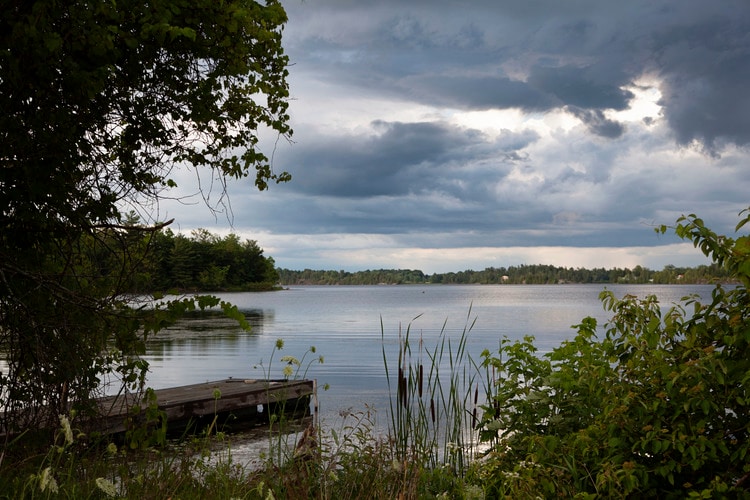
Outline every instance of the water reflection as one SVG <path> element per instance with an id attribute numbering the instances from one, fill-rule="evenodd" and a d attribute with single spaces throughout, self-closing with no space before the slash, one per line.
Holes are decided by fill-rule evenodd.
<path id="1" fill-rule="evenodd" d="M 146 359 L 149 363 L 149 387 L 161 388 L 231 377 L 248 377 L 253 360 L 249 358 L 249 353 L 256 352 L 266 325 L 272 325 L 274 320 L 274 312 L 262 309 L 248 309 L 241 311 L 251 327 L 250 331 L 243 330 L 235 320 L 227 317 L 220 311 L 201 311 L 188 314 L 174 325 L 163 330 L 148 340 Z"/>
<path id="2" fill-rule="evenodd" d="M 241 343 L 245 338 L 251 338 L 262 334 L 265 324 L 273 324 L 273 311 L 255 310 L 242 311 L 251 328 L 249 332 L 242 329 L 235 320 L 227 317 L 219 311 L 204 311 L 189 314 L 177 321 L 175 325 L 168 327 L 149 339 L 148 346 L 149 354 L 157 357 L 161 354 L 167 353 L 172 349 L 187 345 L 197 347 L 209 347 L 214 348 L 215 342 L 221 342 L 225 349 Z"/>

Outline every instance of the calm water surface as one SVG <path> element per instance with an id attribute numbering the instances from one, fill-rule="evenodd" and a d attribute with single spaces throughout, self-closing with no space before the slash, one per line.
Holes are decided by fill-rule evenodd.
<path id="1" fill-rule="evenodd" d="M 596 317 L 601 325 L 608 317 L 597 298 L 603 285 L 425 285 L 396 286 L 319 286 L 295 287 L 279 292 L 222 294 L 221 298 L 236 304 L 252 324 L 252 332 L 244 332 L 223 317 L 205 317 L 187 320 L 155 337 L 150 343 L 147 358 L 150 363 L 149 385 L 155 389 L 232 377 L 241 378 L 282 377 L 281 355 L 290 355 L 301 359 L 313 345 L 317 353 L 307 353 L 305 361 L 313 361 L 305 377 L 317 379 L 319 386 L 330 385 L 329 391 L 319 390 L 321 419 L 332 420 L 342 411 L 374 407 L 384 417 L 389 405 L 383 358 L 384 345 L 392 371 L 396 368 L 399 333 L 409 329 L 415 351 L 421 336 L 426 349 L 433 349 L 444 325 L 447 337 L 456 341 L 469 323 L 473 323 L 468 339 L 468 350 L 477 360 L 482 349 L 496 349 L 502 336 L 517 339 L 533 334 L 540 352 L 547 352 L 576 333 L 571 327 L 587 316 Z M 670 304 L 693 292 L 709 298 L 712 286 L 615 285 L 609 287 L 619 298 L 626 294 L 642 296 L 655 293 L 663 304 Z M 276 339 L 284 339 L 283 349 L 274 353 Z M 323 364 L 317 363 L 319 355 L 325 359 Z"/>

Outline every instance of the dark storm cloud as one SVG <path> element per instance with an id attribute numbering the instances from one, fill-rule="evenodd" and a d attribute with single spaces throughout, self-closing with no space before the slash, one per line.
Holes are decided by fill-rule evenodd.
<path id="1" fill-rule="evenodd" d="M 467 109 L 516 108 L 533 111 L 571 106 L 591 113 L 577 112 L 594 133 L 604 137 L 619 137 L 617 126 L 602 120 L 602 111 L 627 109 L 633 95 L 625 88 L 644 76 L 654 76 L 662 82 L 664 114 L 679 144 L 699 141 L 711 152 L 728 143 L 750 144 L 750 102 L 746 91 L 750 78 L 750 3 L 744 0 L 708 2 L 702 0 L 609 2 L 541 0 L 526 2 L 489 0 L 468 3 L 448 2 L 380 2 L 374 5 L 343 1 L 288 4 L 292 23 L 309 23 L 311 27 L 293 39 L 289 48 L 293 60 L 307 71 L 361 88 L 429 105 L 447 105 Z M 306 65 L 306 56 L 321 47 L 312 65 Z"/>
<path id="2" fill-rule="evenodd" d="M 258 194 L 249 178 L 229 187 L 233 227 L 266 246 L 281 267 L 365 268 L 374 265 L 423 268 L 422 258 L 446 262 L 442 270 L 542 262 L 563 253 L 582 266 L 579 256 L 611 255 L 603 267 L 623 266 L 621 247 L 631 247 L 631 263 L 641 255 L 670 260 L 672 236 L 655 236 L 653 226 L 673 223 L 679 215 L 696 212 L 718 233 L 731 234 L 750 191 L 749 161 L 750 127 L 750 2 L 746 0 L 633 0 L 625 2 L 594 0 L 382 0 L 374 3 L 351 0 L 286 1 L 290 21 L 284 31 L 284 47 L 290 58 L 290 86 L 294 144 L 267 138 L 275 171 L 291 171 L 294 180 Z M 182 229 L 220 224 L 213 212 L 187 225 L 192 206 L 181 205 L 167 215 L 179 217 Z M 514 261 L 491 260 L 493 251 L 514 253 Z M 187 190 L 191 177 L 187 174 L 177 182 Z"/>
<path id="3" fill-rule="evenodd" d="M 301 150 L 293 149 L 283 162 L 297 166 L 292 171 L 294 180 L 290 188 L 311 195 L 359 198 L 377 196 L 393 196 L 432 191 L 452 192 L 459 196 L 462 185 L 482 182 L 488 177 L 487 169 L 469 167 L 473 163 L 492 162 L 492 176 L 503 176 L 507 169 L 501 167 L 521 157 L 517 153 L 538 138 L 534 132 L 506 133 L 491 141 L 482 133 L 438 122 L 424 122 L 410 123 L 375 121 L 367 134 L 340 136 L 318 136 L 309 138 L 314 145 Z"/>
<path id="4" fill-rule="evenodd" d="M 412 78 L 402 83 L 408 86 L 417 100 L 421 101 L 438 102 L 445 105 L 461 108 L 486 110 L 491 109 L 522 108 L 528 110 L 547 110 L 553 108 L 558 101 L 548 93 L 542 92 L 524 82 L 513 80 L 503 76 L 436 76 L 432 75 Z"/>
<path id="5" fill-rule="evenodd" d="M 591 67 L 581 67 L 569 65 L 560 67 L 537 66 L 533 67 L 528 79 L 528 84 L 535 89 L 548 95 L 554 96 L 559 104 L 574 106 L 578 108 L 597 109 L 610 109 L 619 110 L 626 109 L 633 94 L 616 87 L 617 81 L 613 82 L 611 77 L 598 80 L 590 73 L 594 72 Z M 627 84 L 626 80 L 620 84 Z"/>
<path id="6" fill-rule="evenodd" d="M 582 121 L 592 133 L 599 136 L 613 139 L 621 136 L 624 131 L 624 126 L 620 123 L 606 118 L 601 110 L 597 109 L 591 110 L 583 109 L 576 106 L 566 106 L 566 110 Z"/>
<path id="7" fill-rule="evenodd" d="M 694 140 L 702 142 L 710 151 L 726 142 L 742 145 L 750 143 L 750 102 L 747 91 L 750 79 L 750 4 L 745 3 L 733 10 L 711 12 L 702 22 L 691 24 L 680 24 L 668 27 L 654 36 L 654 63 L 665 82 L 663 103 L 665 107 L 665 115 L 681 143 L 688 143 Z"/>

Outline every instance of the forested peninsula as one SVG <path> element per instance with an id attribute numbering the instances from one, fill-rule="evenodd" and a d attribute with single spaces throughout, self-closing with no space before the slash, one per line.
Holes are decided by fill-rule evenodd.
<path id="1" fill-rule="evenodd" d="M 632 268 L 595 268 L 591 269 L 560 267 L 540 264 L 503 267 L 489 267 L 481 271 L 468 270 L 457 272 L 426 274 L 419 270 L 383 269 L 352 272 L 327 270 L 308 270 L 298 271 L 278 268 L 279 282 L 282 286 L 297 285 L 341 285 L 412 284 L 549 284 L 590 283 L 613 284 L 618 283 L 641 284 L 651 283 L 660 284 L 696 284 L 720 282 L 726 283 L 732 281 L 725 269 L 715 264 L 699 266 L 692 268 L 669 265 L 658 271 L 639 266 Z"/>
<path id="2" fill-rule="evenodd" d="M 136 273 L 131 278 L 128 291 L 136 293 L 166 292 L 171 293 L 179 292 L 256 291 L 271 290 L 278 286 L 279 278 L 273 258 L 265 256 L 263 250 L 255 240 L 242 240 L 235 233 L 222 237 L 203 229 L 193 230 L 189 236 L 166 229 L 146 236 L 140 235 L 135 231 L 112 231 L 105 237 L 113 240 L 125 238 L 137 239 L 131 258 L 141 260 Z M 100 268 L 105 269 L 118 263 L 100 262 Z"/>

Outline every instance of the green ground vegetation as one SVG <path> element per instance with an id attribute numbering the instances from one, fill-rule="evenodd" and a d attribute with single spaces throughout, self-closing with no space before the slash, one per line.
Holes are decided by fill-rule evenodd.
<path id="1" fill-rule="evenodd" d="M 503 341 L 498 353 L 485 352 L 484 363 L 490 390 L 481 434 L 495 444 L 478 469 L 485 491 L 494 497 L 553 496 L 589 498 L 750 498 L 750 401 L 748 392 L 750 379 L 750 236 L 731 238 L 714 234 L 695 215 L 678 219 L 676 234 L 691 241 L 740 283 L 726 288 L 718 284 L 706 303 L 688 296 L 683 303 L 671 306 L 658 305 L 655 296 L 616 298 L 610 291 L 602 293 L 603 305 L 613 315 L 601 329 L 593 318 L 585 318 L 577 328 L 576 337 L 543 356 L 537 356 L 532 338 L 517 342 Z M 747 210 L 737 228 L 741 229 L 750 219 Z"/>

